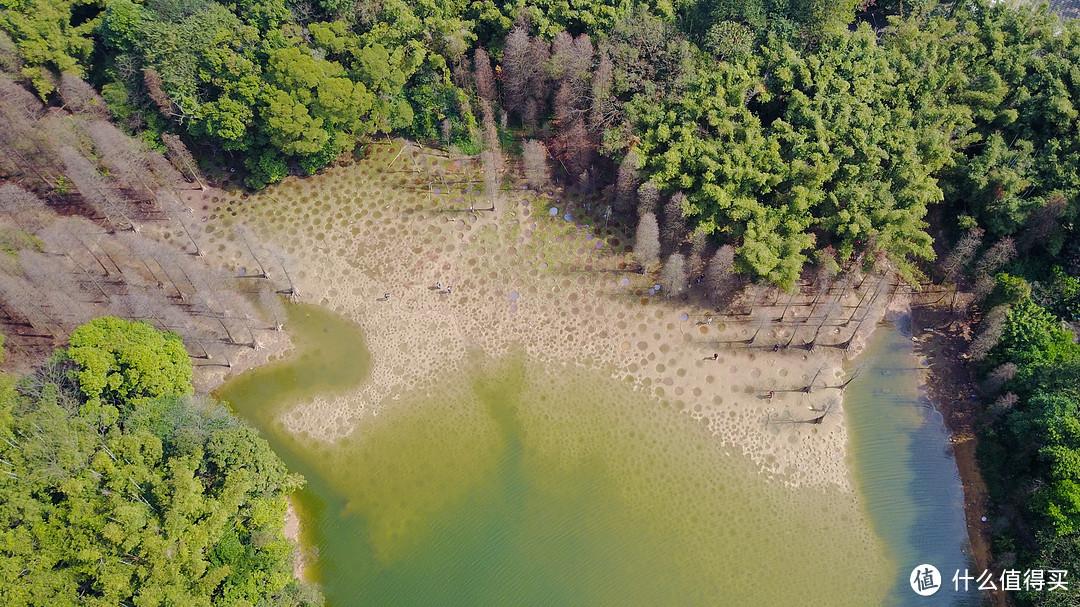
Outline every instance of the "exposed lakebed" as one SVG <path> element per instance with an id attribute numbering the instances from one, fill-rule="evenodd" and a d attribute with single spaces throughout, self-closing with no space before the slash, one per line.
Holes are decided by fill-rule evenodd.
<path id="1" fill-rule="evenodd" d="M 262 430 L 291 467 L 309 479 L 298 500 L 306 542 L 318 551 L 308 575 L 323 586 L 330 605 L 489 604 L 653 604 L 844 605 L 901 604 L 911 596 L 906 574 L 919 562 L 937 563 L 942 572 L 963 564 L 963 508 L 943 429 L 919 397 L 914 359 L 896 344 L 908 338 L 893 328 L 878 331 L 864 356 L 864 374 L 848 388 L 845 405 L 853 434 L 851 456 L 860 495 L 814 488 L 794 489 L 764 478 L 747 458 L 718 442 L 689 416 L 597 370 L 534 364 L 519 350 L 494 360 L 476 352 L 461 374 L 400 396 L 394 406 L 361 420 L 349 438 L 330 444 L 288 434 L 278 419 L 306 402 L 362 382 L 370 363 L 359 330 L 348 321 L 314 306 L 296 306 L 289 313 L 298 349 L 291 358 L 240 376 L 217 393 Z"/>

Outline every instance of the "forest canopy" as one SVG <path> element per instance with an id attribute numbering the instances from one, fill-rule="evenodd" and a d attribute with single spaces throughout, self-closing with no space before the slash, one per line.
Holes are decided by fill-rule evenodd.
<path id="1" fill-rule="evenodd" d="M 601 196 L 629 222 L 640 216 L 636 189 L 647 184 L 664 200 L 675 200 L 685 230 L 664 228 L 664 251 L 688 248 L 692 233 L 735 248 L 737 272 L 791 289 L 805 268 L 824 251 L 920 281 L 935 253 L 926 215 L 938 204 L 957 220 L 945 234 L 979 226 L 995 237 L 1013 237 L 1027 251 L 1053 259 L 1075 238 L 1080 158 L 1075 65 L 1080 57 L 1080 28 L 1040 7 L 1016 9 L 982 0 L 948 5 L 766 0 L 738 3 L 703 0 L 611 2 L 447 2 L 267 0 L 223 3 L 212 0 L 18 0 L 0 0 L 0 68 L 47 100 L 71 105 L 64 83 L 84 77 L 96 86 L 114 119 L 156 148 L 183 155 L 181 139 L 210 165 L 240 166 L 249 187 L 260 188 L 292 173 L 311 174 L 379 134 L 396 134 L 469 153 L 501 154 L 500 142 L 520 138 L 542 141 L 561 181 Z"/>
<path id="2" fill-rule="evenodd" d="M 76 330 L 71 344 L 26 378 L 0 375 L 0 601 L 5 605 L 270 605 L 295 606 L 321 603 L 317 593 L 300 585 L 291 572 L 293 545 L 282 535 L 287 494 L 301 486 L 303 479 L 290 473 L 264 440 L 219 403 L 191 396 L 191 364 L 175 334 L 162 333 L 146 324 L 102 317 Z"/>

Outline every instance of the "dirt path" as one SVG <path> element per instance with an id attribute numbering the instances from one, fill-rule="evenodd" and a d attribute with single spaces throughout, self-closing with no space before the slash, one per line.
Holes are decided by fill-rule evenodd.
<path id="1" fill-rule="evenodd" d="M 975 454 L 978 442 L 974 426 L 983 405 L 975 397 L 976 389 L 970 369 L 961 356 L 966 349 L 970 336 L 970 327 L 965 323 L 951 323 L 954 318 L 946 306 L 938 306 L 931 303 L 936 296 L 931 294 L 924 297 L 927 301 L 915 301 L 912 309 L 917 352 L 926 357 L 929 362 L 923 377 L 929 397 L 938 406 L 951 433 L 950 440 L 964 491 L 965 515 L 972 553 L 976 570 L 993 569 L 996 576 L 1000 573 L 991 553 L 991 533 L 987 512 L 990 501 L 986 484 L 981 474 Z M 1009 607 L 1012 602 L 1005 591 L 990 591 L 988 597 L 992 607 Z"/>

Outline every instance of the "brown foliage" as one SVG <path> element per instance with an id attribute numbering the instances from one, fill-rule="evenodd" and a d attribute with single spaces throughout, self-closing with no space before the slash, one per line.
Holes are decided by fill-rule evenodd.
<path id="1" fill-rule="evenodd" d="M 578 176 L 590 168 L 596 148 L 582 118 L 578 118 L 571 123 L 569 127 L 554 138 L 551 143 L 551 151 L 561 162 L 570 176 Z"/>
<path id="2" fill-rule="evenodd" d="M 152 68 L 143 69 L 143 80 L 146 87 L 148 96 L 155 104 L 163 116 L 169 117 L 173 116 L 174 110 L 174 105 L 162 88 L 163 82 L 159 74 Z"/>
<path id="3" fill-rule="evenodd" d="M 1045 204 L 1034 210 L 1028 216 L 1026 225 L 1020 236 L 1020 246 L 1027 250 L 1037 245 L 1051 243 L 1055 237 L 1060 233 L 1062 228 L 1061 219 L 1067 209 L 1068 203 L 1067 199 L 1060 194 L 1055 194 L 1048 197 Z"/>

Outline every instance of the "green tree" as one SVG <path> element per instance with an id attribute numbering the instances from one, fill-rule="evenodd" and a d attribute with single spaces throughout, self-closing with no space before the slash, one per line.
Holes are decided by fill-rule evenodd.
<path id="1" fill-rule="evenodd" d="M 66 354 L 78 367 L 74 374 L 89 407 L 122 407 L 136 399 L 185 394 L 191 391 L 192 366 L 180 337 L 174 333 L 162 333 L 147 323 L 127 321 L 113 317 L 102 317 L 77 328 L 71 335 Z M 116 416 L 115 410 L 107 415 Z"/>
<path id="2" fill-rule="evenodd" d="M 257 432 L 237 421 L 220 403 L 190 397 L 191 384 L 178 379 L 114 394 L 118 415 L 107 424 L 84 414 L 99 381 L 93 375 L 79 374 L 79 384 L 69 382 L 62 370 L 71 360 L 55 358 L 14 390 L 12 378 L 0 374 L 0 458 L 4 463 L 0 485 L 0 597 L 5 605 L 231 605 L 271 605 L 285 607 L 320 604 L 319 597 L 292 578 L 292 548 L 282 534 L 286 495 L 298 488 L 303 480 L 289 472 Z M 138 322 L 114 327 L 110 319 L 100 319 L 81 328 L 72 338 L 84 352 L 109 352 L 144 369 L 167 375 L 176 363 L 170 337 Z"/>

